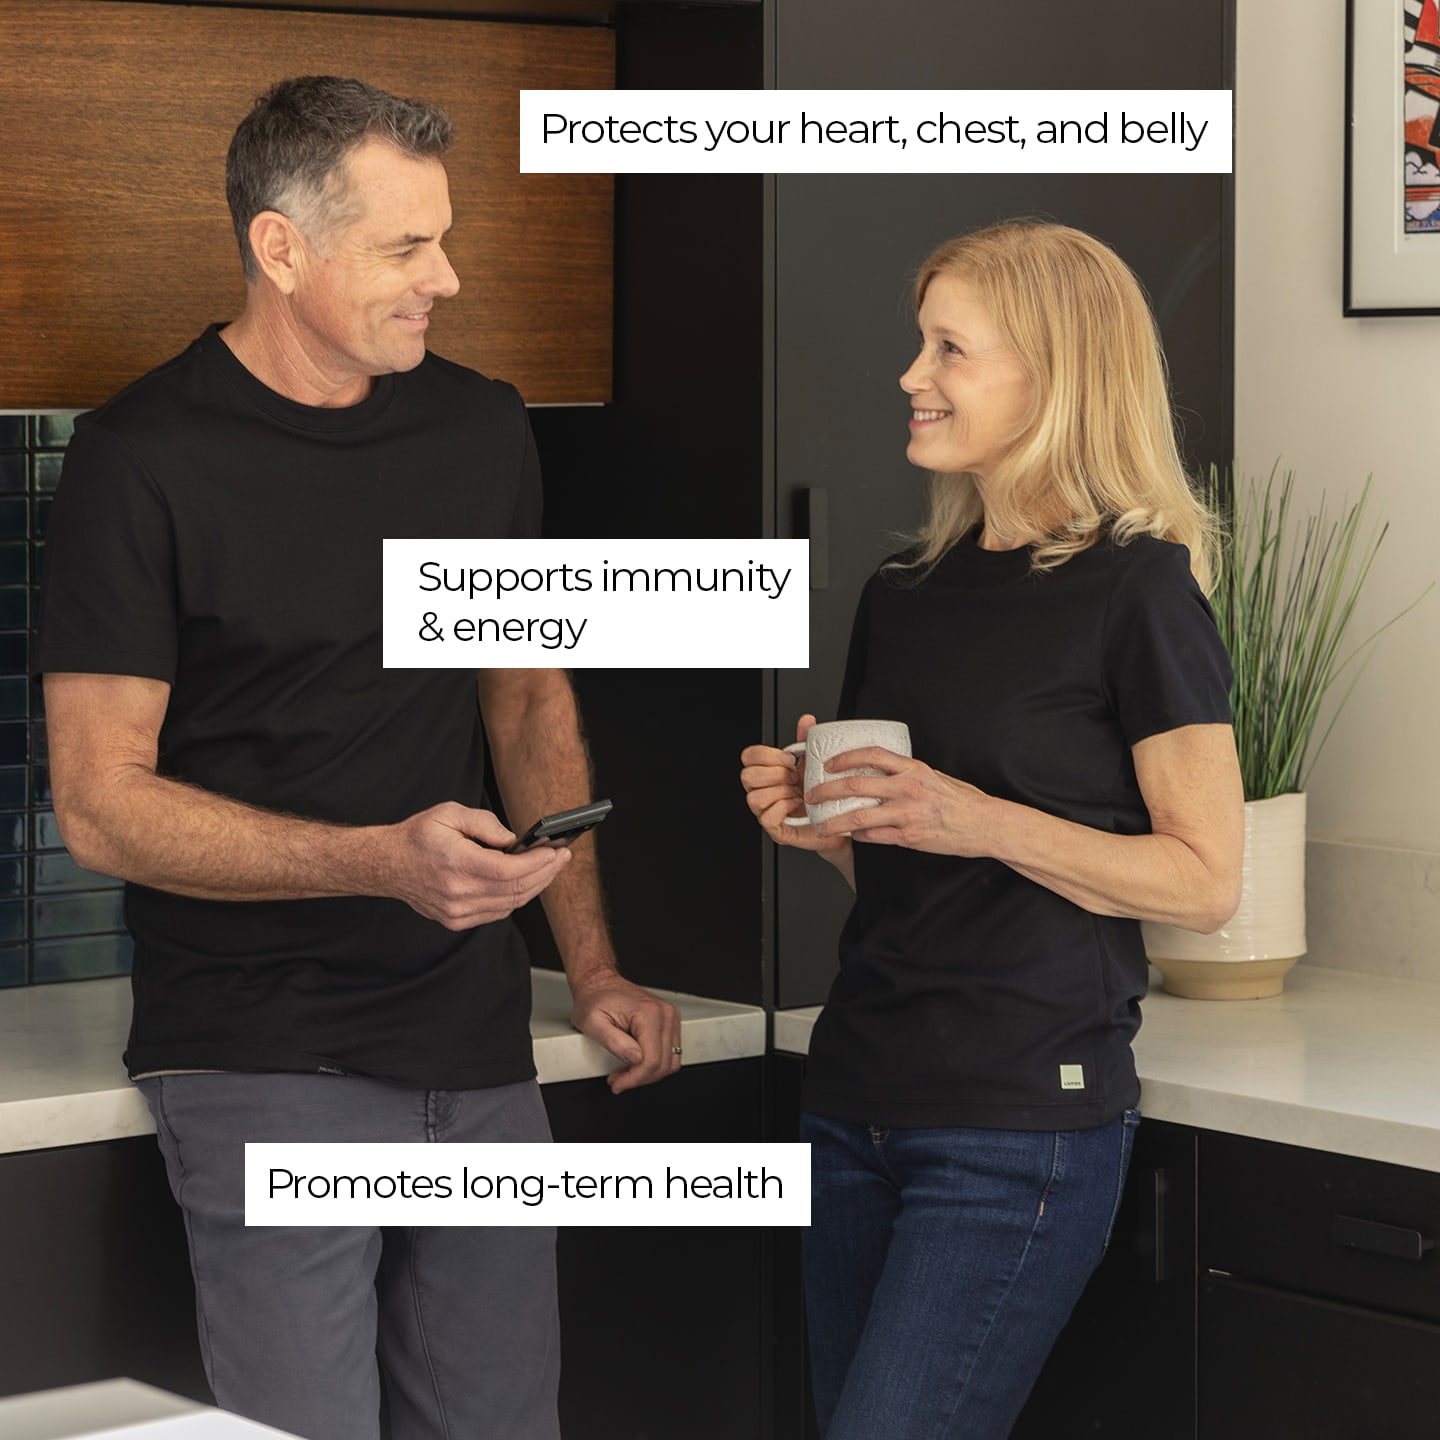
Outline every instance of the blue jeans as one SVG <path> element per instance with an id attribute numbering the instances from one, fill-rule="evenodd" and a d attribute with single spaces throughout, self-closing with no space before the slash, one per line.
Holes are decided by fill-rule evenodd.
<path id="1" fill-rule="evenodd" d="M 1022 1132 L 959 1128 L 880 1129 L 804 1114 L 800 1138 L 812 1144 L 812 1224 L 802 1235 L 813 1387 L 820 1432 L 828 1440 L 1005 1440 L 1056 1338 L 1107 1245 L 1124 1184 L 1139 1111 L 1131 1111 L 1107 1126 L 1084 1131 Z"/>
<path id="2" fill-rule="evenodd" d="M 138 1082 L 153 1113 L 173 1192 L 183 1209 L 195 1282 L 201 1349 L 210 1384 L 220 1407 L 309 1440 L 379 1440 L 382 1373 L 392 1440 L 560 1440 L 556 1404 L 559 1368 L 554 1229 L 546 1227 L 248 1227 L 244 1225 L 244 1141 L 547 1142 L 551 1133 L 535 1082 L 460 1092 L 413 1090 L 362 1077 L 303 1074 L 204 1073 L 160 1076 Z"/>

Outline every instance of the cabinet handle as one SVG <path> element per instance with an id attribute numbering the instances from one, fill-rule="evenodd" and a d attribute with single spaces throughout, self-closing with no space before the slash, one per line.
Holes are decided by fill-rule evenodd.
<path id="1" fill-rule="evenodd" d="M 1167 1219 L 1168 1175 L 1164 1168 L 1139 1170 L 1134 1177 L 1139 1211 L 1135 1246 L 1139 1267 L 1139 1278 L 1142 1284 L 1163 1284 L 1168 1278 L 1167 1255 L 1168 1244 Z"/>
<path id="2" fill-rule="evenodd" d="M 1332 1241 L 1346 1248 L 1361 1250 L 1419 1263 L 1425 1253 L 1433 1248 L 1434 1241 L 1425 1237 L 1417 1230 L 1377 1223 L 1343 1215 L 1334 1215 L 1332 1223 Z"/>
<path id="3" fill-rule="evenodd" d="M 813 591 L 828 589 L 829 581 L 828 565 L 829 551 L 829 536 L 828 489 L 821 487 L 813 487 L 806 490 L 807 530 L 809 541 L 809 588 Z"/>

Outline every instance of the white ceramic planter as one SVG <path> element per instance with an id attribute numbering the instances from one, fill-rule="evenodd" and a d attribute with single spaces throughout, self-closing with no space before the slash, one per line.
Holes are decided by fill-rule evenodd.
<path id="1" fill-rule="evenodd" d="M 1215 934 L 1205 935 L 1164 924 L 1141 922 L 1149 959 L 1162 972 L 1166 992 L 1194 998 L 1243 999 L 1279 994 L 1288 971 L 1306 951 L 1304 862 L 1305 858 L 1306 796 L 1300 793 L 1245 803 L 1245 842 L 1241 901 L 1233 918 Z"/>

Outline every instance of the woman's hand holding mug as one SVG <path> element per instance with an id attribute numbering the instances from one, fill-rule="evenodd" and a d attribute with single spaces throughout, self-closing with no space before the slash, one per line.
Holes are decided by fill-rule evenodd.
<path id="1" fill-rule="evenodd" d="M 880 799 L 859 791 L 816 793 L 816 788 L 847 777 L 881 776 L 885 772 L 862 762 L 839 764 L 839 755 L 871 750 L 893 759 L 908 759 L 911 754 L 911 740 L 907 724 L 898 721 L 853 719 L 810 725 L 803 740 L 785 748 L 803 765 L 804 814 L 790 814 L 783 823 L 791 827 L 815 826 L 818 835 L 848 835 L 850 826 L 830 824 L 860 809 L 881 805 Z"/>
<path id="2" fill-rule="evenodd" d="M 814 827 L 817 836 L 828 837 L 844 832 L 865 843 L 891 844 L 920 851 L 966 857 L 993 855 L 998 802 L 971 784 L 946 775 L 915 759 L 873 746 L 836 753 L 828 760 L 826 780 L 806 790 L 806 802 L 813 812 L 826 805 L 862 798 L 868 808 L 837 818 L 824 819 Z"/>
<path id="3" fill-rule="evenodd" d="M 748 806 L 766 832 L 777 844 L 819 852 L 831 859 L 849 851 L 850 841 L 842 835 L 820 837 L 808 820 L 803 795 L 805 784 L 805 762 L 786 749 L 754 744 L 742 752 L 741 783 L 746 792 Z M 803 747 L 817 720 L 807 713 L 797 723 L 797 746 Z M 791 819 L 799 820 L 800 824 L 786 824 Z"/>

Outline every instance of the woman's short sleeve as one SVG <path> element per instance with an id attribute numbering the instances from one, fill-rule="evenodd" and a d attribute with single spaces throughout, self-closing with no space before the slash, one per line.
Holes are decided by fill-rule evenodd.
<path id="1" fill-rule="evenodd" d="M 1127 744 L 1133 745 L 1152 735 L 1193 724 L 1230 723 L 1231 666 L 1210 607 L 1189 569 L 1189 551 L 1182 545 L 1142 538 L 1132 543 L 1124 571 L 1112 595 L 1106 623 L 1104 647 L 1105 684 Z"/>

